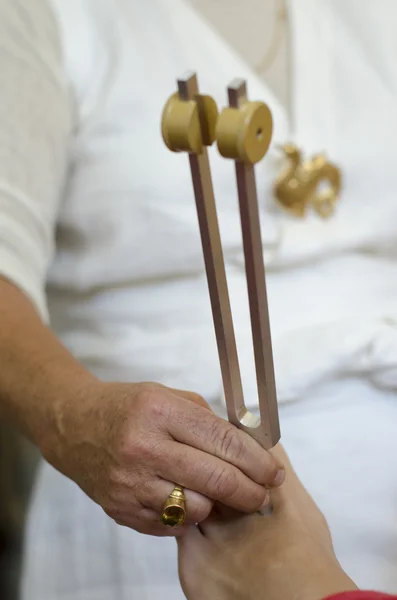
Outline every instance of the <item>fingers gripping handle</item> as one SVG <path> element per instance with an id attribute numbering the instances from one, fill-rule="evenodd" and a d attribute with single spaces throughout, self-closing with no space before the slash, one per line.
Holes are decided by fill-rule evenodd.
<path id="1" fill-rule="evenodd" d="M 265 448 L 272 448 L 280 440 L 278 418 L 267 302 L 254 173 L 252 165 L 265 155 L 271 140 L 271 117 L 269 109 L 263 103 L 251 103 L 242 95 L 218 116 L 218 110 L 212 97 L 199 95 L 196 75 L 189 73 L 178 81 L 178 93 L 170 97 L 163 111 L 162 130 L 164 142 L 171 151 L 188 151 L 208 284 L 229 421 L 252 436 Z M 236 160 L 237 176 L 251 314 L 259 397 L 260 419 L 250 413 L 245 406 L 224 261 L 207 149 L 216 139 L 221 155 Z"/>

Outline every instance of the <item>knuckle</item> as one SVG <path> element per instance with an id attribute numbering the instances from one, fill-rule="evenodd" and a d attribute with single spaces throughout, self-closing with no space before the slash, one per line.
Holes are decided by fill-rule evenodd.
<path id="1" fill-rule="evenodd" d="M 155 385 L 148 384 L 138 393 L 139 403 L 142 407 L 142 409 L 146 416 L 154 422 L 161 422 L 168 418 L 170 408 L 167 396 L 162 388 L 158 387 Z"/>
<path id="2" fill-rule="evenodd" d="M 119 443 L 118 453 L 121 460 L 122 464 L 130 464 L 138 457 L 143 455 L 145 451 L 146 447 L 146 441 L 144 436 L 140 435 L 133 436 L 131 435 L 127 435 L 121 439 Z"/>
<path id="3" fill-rule="evenodd" d="M 147 525 L 155 524 L 153 522 L 153 517 L 151 514 L 151 509 L 146 506 L 145 505 L 140 503 L 138 507 L 135 515 L 137 520 L 138 521 Z M 160 517 L 158 517 L 159 522 L 160 521 Z"/>
<path id="4" fill-rule="evenodd" d="M 235 496 L 238 491 L 239 486 L 236 473 L 230 469 L 220 467 L 212 470 L 208 478 L 206 487 L 208 496 L 215 500 L 226 500 Z"/>
<path id="5" fill-rule="evenodd" d="M 250 498 L 250 504 L 245 508 L 251 512 L 258 511 L 262 506 L 265 500 L 268 493 L 266 489 L 266 488 L 258 486 L 258 487 L 257 491 L 252 494 Z"/>
<path id="6" fill-rule="evenodd" d="M 151 466 L 158 465 L 167 460 L 167 450 L 165 440 L 158 434 L 149 432 L 145 432 L 145 434 L 137 436 L 136 438 L 125 444 L 121 460 L 121 464 L 125 466 L 121 478 L 128 468 L 130 475 L 139 476 L 147 473 Z M 121 476 L 119 475 L 116 468 L 116 478 Z"/>
<path id="7" fill-rule="evenodd" d="M 149 404 L 158 391 L 154 384 L 143 384 L 139 386 L 137 391 L 136 400 L 140 405 L 145 406 Z"/>
<path id="8" fill-rule="evenodd" d="M 217 428 L 216 442 L 218 449 L 219 455 L 229 461 L 234 461 L 240 457 L 244 451 L 244 446 L 234 427 L 222 422 Z"/>
<path id="9" fill-rule="evenodd" d="M 107 516 L 117 523 L 118 524 L 122 524 L 123 520 L 120 512 L 117 506 L 116 507 L 113 503 L 109 502 L 107 506 L 103 506 L 103 510 Z"/>
<path id="10" fill-rule="evenodd" d="M 142 509 L 141 504 L 134 498 L 129 498 L 128 503 L 125 498 L 116 493 L 115 495 L 109 494 L 106 502 L 102 506 L 104 513 L 119 525 L 129 526 L 139 518 L 139 514 Z"/>
<path id="11" fill-rule="evenodd" d="M 264 483 L 269 484 L 273 483 L 275 479 L 278 472 L 279 468 L 277 464 L 274 459 L 272 459 L 268 462 L 266 471 L 267 477 L 267 481 Z"/>
<path id="12" fill-rule="evenodd" d="M 261 460 L 256 462 L 262 467 L 256 471 L 256 475 L 253 479 L 260 485 L 265 485 L 272 486 L 276 477 L 279 468 L 275 460 L 270 453 L 263 450 L 261 450 Z"/>
<path id="13" fill-rule="evenodd" d="M 164 446 L 164 440 L 153 434 L 148 434 L 135 449 L 135 455 L 140 465 L 140 469 L 144 471 L 151 465 L 157 465 L 165 460 L 166 456 L 166 453 L 163 448 Z"/>
<path id="14" fill-rule="evenodd" d="M 115 523 L 119 526 L 125 527 L 126 525 L 126 523 L 120 519 L 121 520 L 117 519 L 113 519 Z"/>
<path id="15" fill-rule="evenodd" d="M 105 480 L 107 480 L 107 485 L 110 492 L 114 492 L 114 491 L 119 489 L 124 483 L 124 479 L 125 479 L 123 470 L 118 466 L 111 466 L 107 471 L 106 475 Z"/>
<path id="16" fill-rule="evenodd" d="M 116 509 L 122 508 L 128 510 L 133 510 L 133 507 L 137 504 L 141 489 L 144 488 L 145 484 L 144 480 L 135 473 L 128 473 L 121 470 L 116 472 L 112 480 L 110 480 L 107 489 L 107 499 L 110 505 Z"/>
<path id="17" fill-rule="evenodd" d="M 207 408 L 208 406 L 208 404 L 201 395 L 195 392 L 191 392 L 191 400 L 196 404 L 203 407 Z"/>
<path id="18" fill-rule="evenodd" d="M 206 520 L 209 516 L 212 511 L 214 504 L 209 498 L 207 503 L 202 503 L 199 505 L 191 508 L 188 512 L 188 522 L 193 523 L 200 523 Z"/>
<path id="19" fill-rule="evenodd" d="M 121 504 L 120 499 L 120 493 L 119 489 L 115 488 L 110 488 L 108 491 L 106 506 L 106 510 L 107 514 L 112 513 L 110 516 L 116 515 L 118 512 Z"/>
<path id="20" fill-rule="evenodd" d="M 169 412 L 169 405 L 165 398 L 156 397 L 152 399 L 151 403 L 148 408 L 149 408 L 149 415 L 153 421 L 153 423 L 159 423 L 161 424 L 168 420 Z"/>

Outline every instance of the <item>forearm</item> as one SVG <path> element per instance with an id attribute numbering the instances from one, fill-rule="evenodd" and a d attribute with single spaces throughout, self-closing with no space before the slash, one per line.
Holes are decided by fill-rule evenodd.
<path id="1" fill-rule="evenodd" d="M 94 379 L 72 356 L 61 344 L 50 330 L 44 325 L 30 302 L 18 288 L 0 278 L 0 417 L 15 426 L 40 447 L 51 437 L 51 430 L 62 428 L 61 417 L 62 411 L 58 410 L 59 405 L 71 402 L 79 402 L 84 395 L 84 389 Z"/>
<path id="2" fill-rule="evenodd" d="M 374 592 L 358 591 L 353 592 L 348 592 L 329 597 L 324 600 L 397 600 L 397 596 L 392 596 L 380 593 Z"/>

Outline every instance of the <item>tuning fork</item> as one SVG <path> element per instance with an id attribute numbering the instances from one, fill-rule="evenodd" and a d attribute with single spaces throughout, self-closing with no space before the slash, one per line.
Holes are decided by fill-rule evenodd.
<path id="1" fill-rule="evenodd" d="M 268 305 L 256 183 L 254 167 L 266 154 L 272 138 L 272 117 L 269 108 L 262 102 L 248 101 L 246 81 L 236 79 L 228 87 L 228 106 L 219 113 L 216 103 L 211 96 L 200 94 L 196 74 L 188 73 L 177 81 L 177 91 L 168 100 L 164 108 L 162 118 L 162 134 L 165 144 L 172 152 L 188 152 L 215 332 L 228 417 L 231 423 L 247 433 L 266 449 L 272 448 L 280 440 L 280 433 Z M 207 150 L 215 141 L 222 157 L 235 161 L 235 168 L 243 243 L 258 394 L 259 417 L 250 412 L 245 404 L 224 260 L 209 159 Z"/>

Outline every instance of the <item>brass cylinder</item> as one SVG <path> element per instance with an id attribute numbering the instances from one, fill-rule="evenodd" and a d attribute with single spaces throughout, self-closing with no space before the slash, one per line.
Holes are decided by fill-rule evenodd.
<path id="1" fill-rule="evenodd" d="M 186 508 L 185 497 L 183 488 L 179 486 L 176 486 L 172 492 L 168 497 L 163 506 L 162 521 L 165 526 L 170 527 L 177 527 L 182 525 L 186 518 Z"/>
<path id="2" fill-rule="evenodd" d="M 198 108 L 195 101 L 181 101 L 178 94 L 173 94 L 169 99 L 164 107 L 162 119 L 162 133 L 163 139 L 167 147 L 172 151 L 176 152 L 181 151 L 201 153 L 203 145 L 201 135 Z"/>
<path id="3" fill-rule="evenodd" d="M 171 96 L 164 107 L 161 126 L 163 139 L 167 147 L 171 150 L 175 152 L 183 151 L 198 154 L 202 152 L 204 146 L 211 146 L 215 140 L 215 133 L 218 116 L 218 111 L 216 103 L 212 97 L 205 95 L 199 95 L 193 100 L 185 101 L 180 99 L 179 94 L 177 93 Z"/>
<path id="4" fill-rule="evenodd" d="M 272 137 L 273 124 L 271 113 L 267 105 L 261 102 L 244 102 L 240 108 L 225 108 L 219 116 L 216 132 L 216 138 L 219 152 L 223 157 L 241 161 L 247 164 L 254 164 L 260 161 L 264 157 L 268 150 Z"/>

